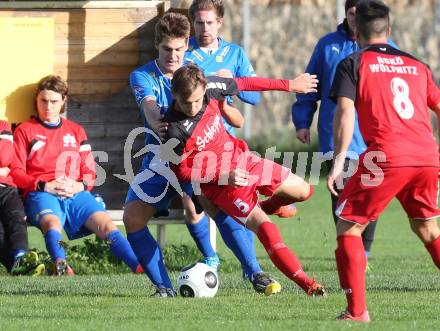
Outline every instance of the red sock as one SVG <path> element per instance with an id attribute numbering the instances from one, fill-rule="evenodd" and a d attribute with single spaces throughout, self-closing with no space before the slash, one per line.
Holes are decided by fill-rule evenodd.
<path id="1" fill-rule="evenodd" d="M 300 262 L 291 250 L 283 243 L 281 235 L 276 225 L 269 222 L 264 222 L 259 227 L 257 233 L 258 238 L 265 248 L 272 261 L 278 269 L 290 279 L 299 285 L 303 290 L 307 292 L 310 285 L 315 282 L 308 277 L 303 270 Z"/>
<path id="2" fill-rule="evenodd" d="M 292 197 L 285 197 L 276 195 L 272 195 L 271 197 L 266 200 L 261 202 L 260 205 L 263 210 L 264 211 L 268 214 L 273 214 L 276 210 L 282 206 L 284 206 L 289 205 L 293 203 L 305 201 L 307 200 L 313 195 L 314 191 L 313 186 L 310 185 L 310 191 L 308 195 L 305 199 L 299 199 Z"/>
<path id="3" fill-rule="evenodd" d="M 440 236 L 430 243 L 425 245 L 426 248 L 430 254 L 435 265 L 440 269 Z"/>
<path id="4" fill-rule="evenodd" d="M 346 295 L 348 305 L 347 310 L 354 316 L 360 316 L 366 309 L 365 277 L 366 259 L 363 245 L 361 237 L 350 235 L 342 235 L 337 238 L 338 246 L 335 252 L 337 267 L 341 286 Z"/>

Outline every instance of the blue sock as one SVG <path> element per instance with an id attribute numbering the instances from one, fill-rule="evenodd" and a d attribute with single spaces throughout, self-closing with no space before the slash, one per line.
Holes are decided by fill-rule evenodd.
<path id="1" fill-rule="evenodd" d="M 119 230 L 115 230 L 107 234 L 107 241 L 108 241 L 111 253 L 121 260 L 127 265 L 128 265 L 133 272 L 135 272 L 139 262 L 130 245 L 126 238 L 123 236 Z"/>
<path id="2" fill-rule="evenodd" d="M 250 243 L 246 228 L 224 213 L 223 212 L 219 212 L 214 219 L 217 225 L 221 235 L 225 243 L 238 259 L 242 266 L 245 278 L 249 278 L 254 273 L 261 271 L 261 268 L 256 258 L 254 248 Z"/>
<path id="3" fill-rule="evenodd" d="M 26 254 L 26 250 L 20 249 L 15 249 L 17 250 L 13 250 L 11 253 L 12 256 L 14 261 L 15 261 L 22 256 Z"/>
<path id="4" fill-rule="evenodd" d="M 53 262 L 54 262 L 58 259 L 65 260 L 66 257 L 64 248 L 63 247 L 60 243 L 62 239 L 62 234 L 56 230 L 49 230 L 44 236 L 45 241 L 47 250 Z"/>
<path id="5" fill-rule="evenodd" d="M 212 247 L 210 240 L 209 221 L 209 217 L 205 214 L 198 223 L 194 224 L 186 224 L 188 229 L 196 244 L 199 249 L 204 257 L 211 257 L 216 256 L 216 253 Z"/>
<path id="6" fill-rule="evenodd" d="M 149 231 L 147 227 L 146 227 L 136 232 L 127 234 L 127 238 L 132 248 L 144 270 L 154 285 L 158 287 L 173 288 L 172 284 L 163 261 L 162 253 L 156 241 Z"/>
<path id="7" fill-rule="evenodd" d="M 367 259 L 368 260 L 370 253 L 370 251 L 365 250 L 365 255 Z"/>
<path id="8" fill-rule="evenodd" d="M 249 245 L 253 251 L 255 251 L 254 246 L 255 248 L 255 236 L 254 232 L 250 230 L 245 227 L 244 226 L 247 236 Z"/>

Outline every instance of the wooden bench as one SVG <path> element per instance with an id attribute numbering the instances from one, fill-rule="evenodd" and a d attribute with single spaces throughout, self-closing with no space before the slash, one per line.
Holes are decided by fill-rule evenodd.
<path id="1" fill-rule="evenodd" d="M 185 224 L 185 218 L 183 209 L 169 209 L 170 213 L 169 216 L 165 217 L 152 218 L 148 224 L 157 226 L 157 236 L 156 238 L 160 247 L 163 248 L 165 244 L 166 240 L 165 226 L 172 224 Z M 109 215 L 116 225 L 123 226 L 123 210 L 107 210 Z M 215 223 L 211 218 L 209 223 L 210 231 L 210 238 L 211 244 L 214 250 L 216 250 L 216 228 Z"/>

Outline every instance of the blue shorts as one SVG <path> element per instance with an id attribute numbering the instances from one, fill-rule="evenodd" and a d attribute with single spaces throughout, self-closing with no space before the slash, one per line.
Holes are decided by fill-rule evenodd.
<path id="1" fill-rule="evenodd" d="M 59 219 L 69 239 L 71 240 L 83 237 L 92 233 L 85 228 L 84 224 L 94 212 L 105 211 L 103 205 L 95 200 L 94 196 L 88 191 L 79 192 L 71 198 L 60 198 L 52 194 L 45 192 L 39 192 L 35 191 L 28 194 L 24 203 L 28 221 L 33 225 L 40 228 L 40 221 L 43 216 L 48 215 L 56 215 Z"/>
<path id="2" fill-rule="evenodd" d="M 170 203 L 174 198 L 179 196 L 179 194 L 173 186 L 169 182 L 163 181 L 158 181 L 158 177 L 164 177 L 155 175 L 143 182 L 135 185 L 131 184 L 127 193 L 125 204 L 134 201 L 142 201 L 155 208 L 156 212 L 155 216 L 167 216 Z M 186 193 L 190 196 L 192 196 L 193 190 L 191 183 L 187 183 L 181 184 L 182 191 Z"/>

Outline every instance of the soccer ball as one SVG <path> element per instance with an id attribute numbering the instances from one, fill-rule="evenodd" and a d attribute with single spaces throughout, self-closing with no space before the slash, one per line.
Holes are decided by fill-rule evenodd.
<path id="1" fill-rule="evenodd" d="M 216 269 L 202 263 L 195 263 L 187 266 L 182 269 L 178 277 L 177 284 L 178 291 L 182 297 L 214 297 L 218 291 L 219 281 L 218 275 Z"/>

